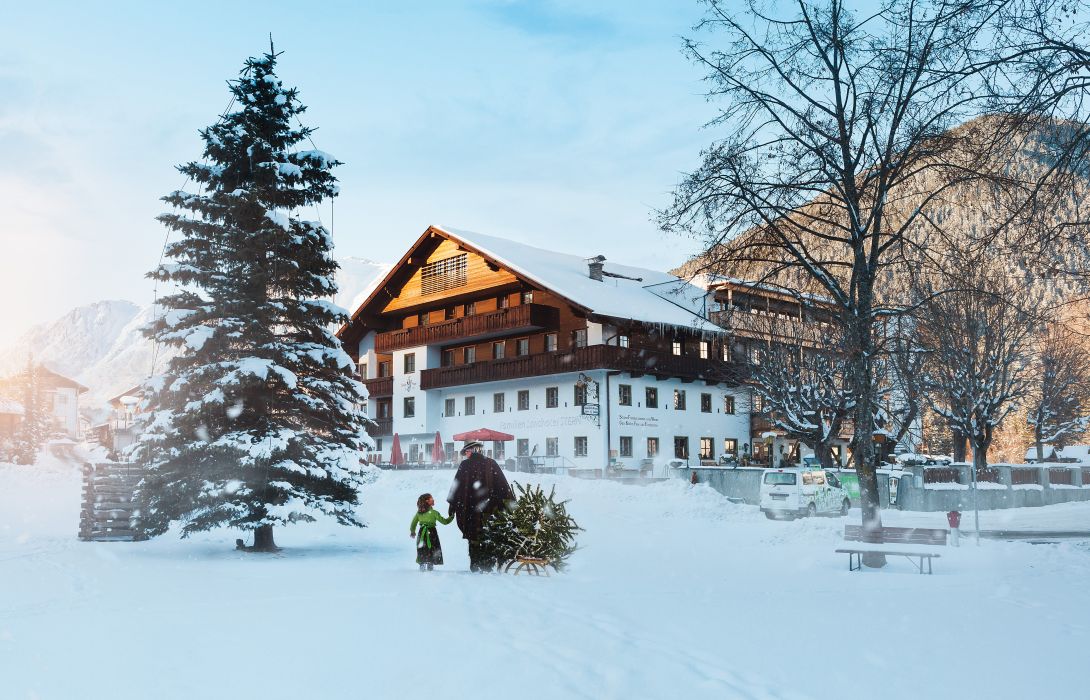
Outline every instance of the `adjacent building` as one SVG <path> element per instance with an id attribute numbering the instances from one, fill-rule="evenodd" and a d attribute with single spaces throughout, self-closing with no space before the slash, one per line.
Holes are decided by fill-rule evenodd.
<path id="1" fill-rule="evenodd" d="M 615 264 L 599 256 L 584 257 L 553 252 L 499 238 L 432 225 L 413 244 L 337 334 L 355 360 L 370 395 L 367 408 L 377 449 L 373 459 L 390 460 L 394 435 L 409 461 L 431 461 L 436 434 L 452 459 L 455 434 L 484 427 L 509 434 L 514 439 L 486 445 L 494 459 L 562 468 L 662 468 L 669 463 L 694 464 L 738 457 L 750 437 L 749 389 L 742 385 L 729 334 L 708 319 L 709 290 L 663 272 Z"/>

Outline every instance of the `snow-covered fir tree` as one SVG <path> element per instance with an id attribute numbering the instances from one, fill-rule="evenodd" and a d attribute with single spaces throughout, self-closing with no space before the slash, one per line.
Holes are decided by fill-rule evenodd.
<path id="1" fill-rule="evenodd" d="M 49 407 L 41 381 L 41 366 L 29 360 L 18 380 L 19 400 L 22 404 L 24 413 L 12 441 L 12 455 L 16 464 L 31 465 L 35 464 L 40 450 L 49 438 L 53 430 L 53 425 Z"/>
<path id="2" fill-rule="evenodd" d="M 361 466 L 359 451 L 365 447 L 364 388 L 354 376 L 353 363 L 329 328 L 346 320 L 346 312 L 328 301 L 335 292 L 331 234 L 319 223 L 299 219 L 300 211 L 338 193 L 332 170 L 340 162 L 323 151 L 299 148 L 312 131 L 296 124 L 304 109 L 294 89 L 284 88 L 274 71 L 278 54 L 248 59 L 238 79 L 230 83 L 234 106 L 212 126 L 202 131 L 205 160 L 178 166 L 199 192 L 174 191 L 163 199 L 175 208 L 158 219 L 181 237 L 166 248 L 167 261 L 149 275 L 177 286 L 176 292 L 159 300 L 165 312 L 146 331 L 159 343 L 179 349 L 164 373 L 148 381 L 144 411 L 146 428 L 133 456 L 146 464 L 147 474 L 141 486 L 139 524 L 148 535 L 162 534 L 173 521 L 183 521 L 182 536 L 224 525 L 254 531 L 254 550 L 274 549 L 273 527 L 327 515 L 346 525 L 361 525 L 355 513 L 359 487 L 368 480 L 369 468 Z"/>

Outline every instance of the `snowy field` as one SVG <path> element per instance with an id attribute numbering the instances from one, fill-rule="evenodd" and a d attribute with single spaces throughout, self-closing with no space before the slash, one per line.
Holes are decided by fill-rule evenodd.
<path id="1" fill-rule="evenodd" d="M 571 501 L 569 510 L 585 529 L 569 572 L 548 578 L 469 574 L 467 553 L 454 525 L 440 528 L 447 565 L 431 574 L 417 572 L 408 530 L 417 494 L 429 490 L 442 502 L 453 472 L 387 472 L 365 492 L 366 530 L 319 524 L 277 530 L 279 555 L 242 554 L 232 548 L 238 532 L 220 531 L 183 541 L 169 536 L 145 543 L 86 543 L 76 540 L 81 482 L 75 467 L 56 464 L 33 468 L 0 465 L 0 697 L 49 699 L 222 698 L 766 698 L 1087 698 L 1085 655 L 1090 639 L 1090 543 L 1048 545 L 996 542 L 942 549 L 933 576 L 919 576 L 908 561 L 897 557 L 884 570 L 848 573 L 846 555 L 836 554 L 844 518 L 772 523 L 751 506 L 732 505 L 708 487 L 675 482 L 642 487 L 558 477 L 533 477 Z M 985 527 L 1090 527 L 1090 503 L 984 514 Z M 942 514 L 890 514 L 885 523 L 944 526 Z"/>

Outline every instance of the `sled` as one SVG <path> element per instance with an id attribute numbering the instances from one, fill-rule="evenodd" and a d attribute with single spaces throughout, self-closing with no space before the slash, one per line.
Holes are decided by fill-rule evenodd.
<path id="1" fill-rule="evenodd" d="M 508 563 L 504 570 L 505 573 L 510 572 L 514 566 L 514 574 L 517 575 L 524 570 L 529 574 L 537 576 L 544 575 L 549 576 L 548 567 L 550 563 L 548 559 L 544 558 L 517 556 L 515 560 Z"/>

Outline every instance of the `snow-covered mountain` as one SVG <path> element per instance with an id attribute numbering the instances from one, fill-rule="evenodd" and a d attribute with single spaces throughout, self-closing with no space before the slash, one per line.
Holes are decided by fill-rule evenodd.
<path id="1" fill-rule="evenodd" d="M 153 308 L 122 300 L 94 302 L 74 309 L 55 320 L 32 327 L 10 346 L 0 349 L 0 377 L 16 373 L 24 367 L 29 357 L 89 387 L 90 391 L 80 402 L 86 408 L 96 407 L 144 380 L 155 369 L 160 371 L 170 358 L 169 349 L 156 346 L 141 335 L 141 328 L 153 318 Z M 333 301 L 352 312 L 390 269 L 392 265 L 349 256 L 338 260 L 341 267 L 337 279 L 339 291 Z"/>

